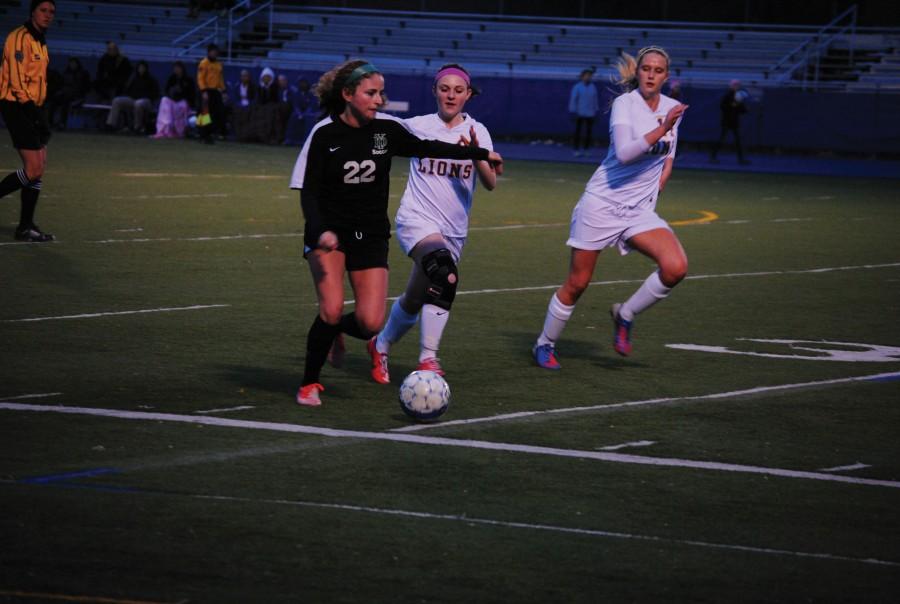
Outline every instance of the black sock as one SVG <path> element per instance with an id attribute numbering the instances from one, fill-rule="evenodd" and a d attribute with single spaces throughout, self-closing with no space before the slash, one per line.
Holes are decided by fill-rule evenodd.
<path id="1" fill-rule="evenodd" d="M 351 312 L 342 316 L 339 324 L 341 332 L 358 339 L 367 340 L 371 338 L 374 334 L 362 331 L 358 323 L 355 314 Z"/>
<path id="2" fill-rule="evenodd" d="M 23 170 L 18 170 L 7 175 L 0 183 L 0 198 L 4 197 L 27 185 L 29 182 Z"/>
<path id="3" fill-rule="evenodd" d="M 306 385 L 320 382 L 320 373 L 335 338 L 340 330 L 339 325 L 330 325 L 324 322 L 321 317 L 317 316 L 308 333 L 306 351 L 305 368 L 302 385 Z"/>
<path id="4" fill-rule="evenodd" d="M 21 210 L 19 226 L 20 229 L 29 228 L 33 225 L 35 211 L 41 187 L 41 181 L 38 179 L 22 189 L 21 194 Z"/>

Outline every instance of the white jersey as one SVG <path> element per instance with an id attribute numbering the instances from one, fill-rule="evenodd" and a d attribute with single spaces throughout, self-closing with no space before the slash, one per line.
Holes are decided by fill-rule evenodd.
<path id="1" fill-rule="evenodd" d="M 631 162 L 623 164 L 616 156 L 614 130 L 616 126 L 630 126 L 632 139 L 638 139 L 659 126 L 670 109 L 678 105 L 678 101 L 661 94 L 656 111 L 650 108 L 638 91 L 634 91 L 618 96 L 613 102 L 610 118 L 610 136 L 611 142 L 607 156 L 586 185 L 584 201 L 593 200 L 632 208 L 639 206 L 653 208 L 658 195 L 660 179 L 665 160 L 675 155 L 679 120 L 671 130 L 641 156 Z"/>
<path id="2" fill-rule="evenodd" d="M 449 237 L 466 237 L 468 228 L 468 217 L 471 209 L 476 182 L 476 170 L 473 161 L 426 158 L 411 158 L 410 163 L 410 173 L 407 186 L 402 197 L 396 220 L 399 232 L 405 222 L 413 222 L 425 219 L 439 229 L 442 234 Z M 486 127 L 464 113 L 464 121 L 450 129 L 436 113 L 414 117 L 404 120 L 405 125 L 417 136 L 424 139 L 433 139 L 456 144 L 461 136 L 470 139 L 470 128 L 474 127 L 480 147 L 493 150 L 492 141 Z"/>

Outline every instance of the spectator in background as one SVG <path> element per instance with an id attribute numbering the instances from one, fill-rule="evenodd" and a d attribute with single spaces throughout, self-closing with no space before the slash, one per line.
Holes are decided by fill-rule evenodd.
<path id="1" fill-rule="evenodd" d="M 70 57 L 66 69 L 62 72 L 59 87 L 51 93 L 48 99 L 48 117 L 50 124 L 63 131 L 67 126 L 68 115 L 71 108 L 82 104 L 90 89 L 90 75 L 82 66 L 80 60 L 75 57 Z M 60 117 L 56 120 L 58 111 Z"/>
<path id="2" fill-rule="evenodd" d="M 274 72 L 271 68 L 265 67 L 262 71 L 259 80 L 259 104 L 275 103 L 278 102 L 278 91 L 275 82 L 275 76 Z"/>
<path id="3" fill-rule="evenodd" d="M 97 77 L 95 83 L 95 88 L 100 100 L 109 102 L 116 96 L 123 94 L 132 72 L 131 64 L 127 57 L 123 56 L 115 42 L 109 40 L 106 52 L 101 58 L 98 63 Z"/>
<path id="4" fill-rule="evenodd" d="M 196 93 L 194 81 L 186 72 L 182 61 L 176 61 L 173 65 L 172 72 L 166 83 L 163 97 L 160 102 L 159 111 L 157 117 L 155 138 L 183 138 L 192 105 L 195 101 Z"/>
<path id="5" fill-rule="evenodd" d="M 292 88 L 292 95 L 291 99 L 292 109 L 291 115 L 288 122 L 284 144 L 295 145 L 302 145 L 315 122 L 316 114 L 318 110 L 318 100 L 311 91 L 309 82 L 301 76 L 297 81 L 297 85 Z"/>
<path id="6" fill-rule="evenodd" d="M 710 159 L 711 163 L 718 163 L 717 155 L 726 138 L 729 131 L 733 133 L 739 163 L 745 165 L 750 163 L 744 156 L 739 132 L 740 116 L 747 112 L 745 102 L 749 96 L 747 92 L 741 89 L 741 81 L 734 79 L 730 81 L 729 89 L 723 96 L 720 102 L 721 122 L 721 131 L 719 139 L 713 148 Z"/>
<path id="7" fill-rule="evenodd" d="M 198 66 L 197 79 L 197 86 L 200 92 L 200 113 L 208 115 L 211 122 L 207 125 L 201 125 L 201 138 L 206 142 L 212 142 L 212 136 L 217 133 L 220 139 L 224 139 L 227 132 L 226 123 L 226 115 L 223 94 L 225 90 L 225 82 L 223 72 L 223 65 L 218 59 L 219 48 L 215 43 L 207 46 L 207 57 L 201 60 Z"/>
<path id="8" fill-rule="evenodd" d="M 318 110 L 318 103 L 317 99 L 311 90 L 309 82 L 305 78 L 301 77 L 297 79 L 297 85 L 294 93 L 292 102 L 295 112 L 303 116 L 309 112 L 314 113 Z"/>
<path id="9" fill-rule="evenodd" d="M 257 92 L 257 86 L 253 81 L 249 70 L 243 69 L 240 74 L 240 79 L 232 88 L 230 96 L 232 100 L 232 122 L 235 136 L 238 141 L 245 142 L 249 140 L 249 129 L 251 117 L 251 107 L 256 104 Z"/>
<path id="10" fill-rule="evenodd" d="M 284 142 L 288 122 L 292 112 L 292 97 L 293 93 L 287 76 L 283 74 L 278 74 L 276 81 L 277 111 L 276 134 L 276 142 L 280 144 Z"/>
<path id="11" fill-rule="evenodd" d="M 248 139 L 269 144 L 274 144 L 278 142 L 278 88 L 276 84 L 274 71 L 270 67 L 265 67 L 259 76 L 257 95 L 257 105 L 252 108 L 248 135 Z"/>
<path id="12" fill-rule="evenodd" d="M 582 155 L 579 146 L 581 140 L 581 130 L 584 129 L 583 147 L 584 153 L 588 152 L 592 144 L 592 130 L 595 117 L 599 109 L 599 97 L 597 89 L 591 80 L 594 72 L 590 69 L 586 69 L 581 72 L 580 81 L 574 85 L 570 93 L 569 106 L 569 112 L 575 115 L 574 156 Z"/>
<path id="13" fill-rule="evenodd" d="M 146 133 L 148 128 L 148 122 L 159 96 L 159 84 L 149 71 L 149 67 L 146 61 L 141 60 L 138 63 L 134 74 L 127 84 L 124 95 L 115 97 L 112 102 L 112 106 L 108 116 L 106 124 L 108 129 L 118 128 L 120 116 L 123 110 L 126 114 L 126 125 L 123 131 L 130 131 L 140 134 Z M 132 124 L 127 123 L 129 113 L 133 119 Z"/>

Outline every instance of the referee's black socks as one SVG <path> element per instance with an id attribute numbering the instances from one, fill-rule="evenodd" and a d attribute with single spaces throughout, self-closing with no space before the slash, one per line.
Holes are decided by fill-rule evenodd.
<path id="1" fill-rule="evenodd" d="M 0 198 L 4 197 L 28 185 L 29 181 L 26 176 L 24 170 L 20 169 L 7 175 L 0 183 Z"/>
<path id="2" fill-rule="evenodd" d="M 34 216 L 37 203 L 41 188 L 41 180 L 38 179 L 23 187 L 21 194 L 21 210 L 19 226 L 20 229 L 31 228 L 34 224 Z"/>

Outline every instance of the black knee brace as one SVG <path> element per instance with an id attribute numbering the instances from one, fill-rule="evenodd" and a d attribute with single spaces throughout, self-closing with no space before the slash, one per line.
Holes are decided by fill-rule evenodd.
<path id="1" fill-rule="evenodd" d="M 448 249 L 442 248 L 424 255 L 421 260 L 421 267 L 429 281 L 425 297 L 425 302 L 437 306 L 446 310 L 450 309 L 456 294 L 458 282 L 458 270 L 451 253 Z"/>

